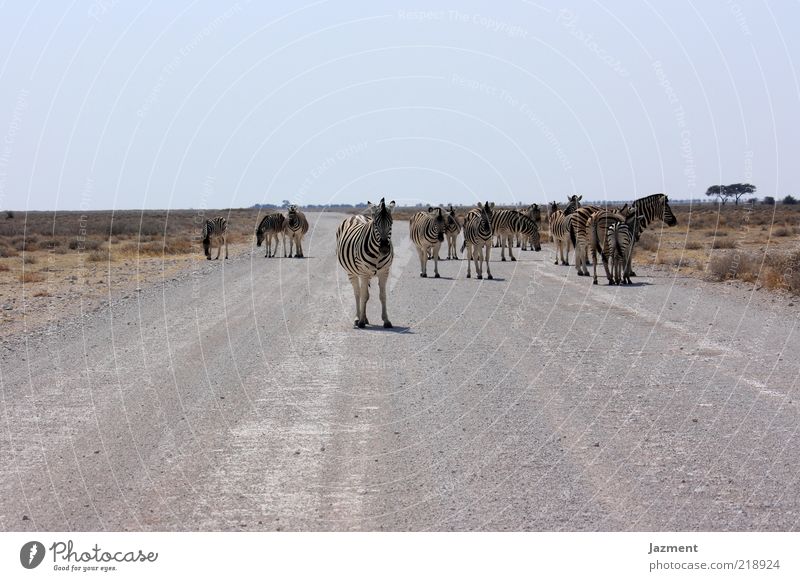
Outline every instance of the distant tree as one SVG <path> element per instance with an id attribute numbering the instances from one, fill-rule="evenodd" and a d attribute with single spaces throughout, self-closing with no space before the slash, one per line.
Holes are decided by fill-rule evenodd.
<path id="1" fill-rule="evenodd" d="M 765 196 L 763 202 L 766 205 L 775 205 L 776 201 L 774 197 L 772 196 Z"/>
<path id="2" fill-rule="evenodd" d="M 754 185 L 746 183 L 744 184 L 738 183 L 736 184 L 732 184 L 728 186 L 725 186 L 726 193 L 730 196 L 734 198 L 735 205 L 738 205 L 740 198 L 746 195 L 750 195 L 756 192 L 756 188 Z"/>
<path id="3" fill-rule="evenodd" d="M 753 197 L 755 198 L 749 198 L 746 202 L 752 206 L 756 205 L 757 201 L 757 198 Z"/>
<path id="4" fill-rule="evenodd" d="M 283 200 L 281 206 L 281 207 L 285 209 L 289 207 L 291 204 L 292 203 L 288 200 Z"/>
<path id="5" fill-rule="evenodd" d="M 715 197 L 724 205 L 727 201 L 726 186 L 720 185 L 713 185 L 708 187 L 705 195 L 709 197 Z"/>
<path id="6" fill-rule="evenodd" d="M 14 212 L 10 210 L 7 210 L 6 213 L 6 219 L 13 219 L 14 217 Z"/>
<path id="7" fill-rule="evenodd" d="M 787 195 L 782 201 L 783 204 L 788 205 L 794 205 L 798 203 L 798 200 L 791 195 Z"/>

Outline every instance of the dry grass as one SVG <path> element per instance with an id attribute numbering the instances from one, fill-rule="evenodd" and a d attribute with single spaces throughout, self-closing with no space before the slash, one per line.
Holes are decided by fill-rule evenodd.
<path id="1" fill-rule="evenodd" d="M 45 281 L 45 277 L 42 273 L 33 271 L 27 271 L 21 274 L 20 273 L 18 280 L 24 283 L 33 283 Z"/>
<path id="2" fill-rule="evenodd" d="M 653 223 L 636 246 L 636 263 L 664 265 L 692 275 L 706 276 L 717 281 L 732 279 L 755 283 L 770 289 L 781 289 L 800 294 L 800 244 L 797 239 L 800 221 L 800 206 L 747 206 L 719 208 L 711 205 L 673 206 L 679 225 L 671 229 L 660 223 Z"/>
<path id="3" fill-rule="evenodd" d="M 6 264 L 2 263 L 0 263 L 0 272 L 8 272 L 10 271 L 10 267 Z"/>

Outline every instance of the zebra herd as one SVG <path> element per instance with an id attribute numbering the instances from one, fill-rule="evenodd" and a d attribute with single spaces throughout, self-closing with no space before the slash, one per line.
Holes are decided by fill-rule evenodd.
<path id="1" fill-rule="evenodd" d="M 659 219 L 669 226 L 678 224 L 665 194 L 653 194 L 615 208 L 581 205 L 582 195 L 569 196 L 563 211 L 555 201 L 549 204 L 547 215 L 550 236 L 555 245 L 555 264 L 569 265 L 569 252 L 573 248 L 575 266 L 579 276 L 588 276 L 589 255 L 593 264 L 593 283 L 597 284 L 598 253 L 610 285 L 631 283 L 633 246 L 650 223 Z M 440 247 L 447 240 L 447 260 L 458 259 L 457 238 L 463 232 L 462 254 L 466 251 L 467 265 L 466 278 L 470 278 L 473 262 L 477 279 L 482 279 L 485 265 L 486 277 L 491 280 L 490 253 L 494 240 L 501 247 L 501 260 L 505 261 L 506 248 L 511 261 L 516 261 L 513 252 L 514 241 L 524 250 L 529 244 L 536 252 L 541 250 L 540 235 L 541 211 L 536 203 L 523 210 L 495 209 L 495 203 L 486 201 L 469 210 L 461 222 L 453 208 L 430 207 L 413 215 L 409 221 L 410 238 L 418 253 L 421 277 L 427 277 L 427 262 L 434 260 L 434 278 L 440 278 L 438 266 Z M 353 287 L 356 306 L 355 325 L 363 329 L 368 323 L 366 309 L 371 278 L 377 275 L 384 327 L 391 328 L 386 302 L 386 286 L 394 254 L 391 238 L 395 202 L 386 203 L 383 197 L 377 205 L 368 201 L 366 213 L 352 216 L 342 221 L 336 231 L 337 259 Z M 282 236 L 284 256 L 303 258 L 302 240 L 309 228 L 306 216 L 294 205 L 290 205 L 286 216 L 278 212 L 267 214 L 260 222 L 256 230 L 257 247 L 266 242 L 266 257 L 275 257 Z M 202 232 L 205 257 L 210 260 L 212 246 L 218 246 L 217 260 L 224 244 L 227 259 L 227 221 L 218 217 L 205 222 Z"/>
<path id="2" fill-rule="evenodd" d="M 570 247 L 574 248 L 576 268 L 579 276 L 588 276 L 589 253 L 594 267 L 593 283 L 597 284 L 598 253 L 610 285 L 631 283 L 633 246 L 652 220 L 661 220 L 669 226 L 678 224 L 665 194 L 654 194 L 636 200 L 619 208 L 604 208 L 597 206 L 581 206 L 582 196 L 570 195 L 563 211 L 555 201 L 551 203 L 547 212 L 550 235 L 556 246 L 555 264 L 569 265 Z M 459 231 L 463 232 L 462 254 L 466 250 L 467 278 L 471 278 L 471 266 L 473 262 L 477 278 L 482 279 L 484 264 L 488 280 L 492 278 L 489 258 L 494 238 L 501 248 L 501 260 L 505 260 L 506 247 L 512 261 L 516 260 L 513 254 L 513 240 L 517 240 L 523 250 L 529 244 L 536 252 L 541 250 L 539 227 L 541 215 L 538 205 L 531 205 L 526 211 L 495 209 L 495 204 L 486 201 L 469 210 L 461 223 L 452 208 L 432 207 L 413 215 L 409 221 L 410 238 L 416 248 L 420 262 L 420 277 L 427 278 L 427 260 L 434 259 L 434 278 L 440 278 L 438 266 L 440 248 L 446 237 L 448 244 L 448 259 L 458 259 L 456 242 Z M 353 286 L 356 304 L 355 325 L 362 328 L 367 324 L 366 307 L 369 296 L 369 281 L 374 276 L 378 277 L 384 327 L 391 328 L 386 308 L 386 284 L 393 257 L 391 238 L 393 201 L 387 205 L 382 198 L 378 204 L 368 203 L 370 215 L 353 216 L 343 221 L 337 230 L 337 258 Z"/>

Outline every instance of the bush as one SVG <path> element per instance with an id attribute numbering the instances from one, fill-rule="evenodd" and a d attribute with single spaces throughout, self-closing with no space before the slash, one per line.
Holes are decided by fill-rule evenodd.
<path id="1" fill-rule="evenodd" d="M 0 263 L 0 272 L 6 272 L 10 271 L 10 267 L 6 264 L 2 263 Z"/>
<path id="2" fill-rule="evenodd" d="M 788 205 L 794 205 L 798 203 L 798 200 L 792 196 L 791 195 L 787 195 L 782 201 L 783 204 Z"/>
<path id="3" fill-rule="evenodd" d="M 101 244 L 98 240 L 87 239 L 83 240 L 73 239 L 68 244 L 69 249 L 73 250 L 90 251 L 99 249 Z"/>
<path id="4" fill-rule="evenodd" d="M 659 247 L 660 243 L 660 238 L 651 232 L 643 232 L 638 242 L 636 242 L 635 247 L 642 250 L 647 251 L 657 251 Z"/>
<path id="5" fill-rule="evenodd" d="M 9 220 L 14 218 L 14 213 L 13 211 L 7 210 L 6 213 L 6 219 L 10 219 Z"/>
<path id="6" fill-rule="evenodd" d="M 772 196 L 766 196 L 762 202 L 766 205 L 774 206 L 776 202 L 775 198 Z"/>
<path id="7" fill-rule="evenodd" d="M 688 250 L 695 250 L 703 248 L 703 244 L 696 240 L 689 240 L 685 243 L 684 248 Z"/>
<path id="8" fill-rule="evenodd" d="M 709 266 L 709 270 L 715 279 L 719 281 L 730 279 L 735 279 L 742 280 L 746 282 L 755 282 L 758 278 L 761 267 L 761 262 L 760 257 L 756 257 L 752 255 L 743 253 L 727 253 L 714 255 L 711 260 Z"/>
<path id="9" fill-rule="evenodd" d="M 34 256 L 30 254 L 25 254 L 23 258 L 23 263 L 26 264 L 34 264 L 38 263 L 38 259 Z"/>
<path id="10" fill-rule="evenodd" d="M 46 278 L 40 272 L 28 271 L 20 275 L 19 278 L 20 282 L 27 283 L 43 282 Z"/>
<path id="11" fill-rule="evenodd" d="M 731 249 L 736 247 L 736 241 L 726 238 L 715 238 L 712 243 L 712 249 Z"/>
<path id="12" fill-rule="evenodd" d="M 104 262 L 112 260 L 111 253 L 106 251 L 97 250 L 89 253 L 87 257 L 87 261 L 92 262 Z"/>
<path id="13" fill-rule="evenodd" d="M 772 235 L 778 237 L 786 237 L 790 235 L 791 231 L 787 228 L 783 227 L 779 227 L 772 230 Z"/>

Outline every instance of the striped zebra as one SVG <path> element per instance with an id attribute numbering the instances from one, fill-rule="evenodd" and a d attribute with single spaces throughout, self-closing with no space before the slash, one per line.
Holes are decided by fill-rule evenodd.
<path id="1" fill-rule="evenodd" d="M 493 212 L 491 217 L 492 233 L 502 241 L 501 252 L 501 260 L 505 262 L 505 248 L 508 247 L 509 256 L 511 261 L 516 261 L 513 252 L 512 240 L 515 234 L 520 234 L 526 238 L 532 238 L 534 248 L 537 252 L 541 250 L 540 240 L 538 226 L 535 221 L 526 215 L 514 210 L 498 210 Z"/>
<path id="2" fill-rule="evenodd" d="M 280 242 L 279 237 L 283 232 L 285 217 L 280 213 L 275 213 L 267 214 L 261 221 L 256 231 L 256 238 L 258 248 L 266 239 L 266 252 L 265 257 L 274 257 L 277 251 Z M 275 245 L 274 250 L 271 246 L 274 239 Z"/>
<path id="3" fill-rule="evenodd" d="M 576 195 L 568 196 L 568 201 L 567 205 L 564 210 L 564 215 L 569 215 L 575 212 L 581 205 L 582 195 Z"/>
<path id="4" fill-rule="evenodd" d="M 293 244 L 296 258 L 303 258 L 302 239 L 304 235 L 308 232 L 309 225 L 304 213 L 298 210 L 296 205 L 290 205 L 288 209 L 286 219 L 283 225 L 283 237 L 284 257 L 291 257 Z M 289 240 L 289 250 L 287 255 L 286 247 L 287 239 Z"/>
<path id="5" fill-rule="evenodd" d="M 429 207 L 427 212 L 417 212 L 409 221 L 410 237 L 417 249 L 420 262 L 421 277 L 427 277 L 427 263 L 430 251 L 434 261 L 434 278 L 440 278 L 438 270 L 439 250 L 444 238 L 444 234 L 446 226 L 445 215 L 441 207 L 437 208 Z"/>
<path id="6" fill-rule="evenodd" d="M 668 202 L 668 196 L 662 193 L 658 193 L 640 198 L 634 200 L 632 204 L 637 208 L 637 213 L 643 217 L 641 230 L 643 230 L 653 221 L 660 220 L 671 227 L 677 225 L 677 219 L 671 209 Z M 630 261 L 627 266 L 628 270 L 626 271 L 627 277 L 636 276 L 632 269 L 632 264 Z M 637 234 L 636 241 L 640 237 Z"/>
<path id="7" fill-rule="evenodd" d="M 386 306 L 386 285 L 393 258 L 393 249 L 391 240 L 392 226 L 392 211 L 395 205 L 394 200 L 386 206 L 384 198 L 377 204 L 367 203 L 372 216 L 356 215 L 346 219 L 339 226 L 336 233 L 338 262 L 345 271 L 353 287 L 357 311 L 354 324 L 363 329 L 368 322 L 366 314 L 366 305 L 369 298 L 369 285 L 371 277 L 378 276 L 379 292 L 382 309 L 382 317 L 385 328 L 391 328 Z"/>
<path id="8" fill-rule="evenodd" d="M 541 227 L 541 210 L 538 204 L 532 204 L 525 210 L 520 212 L 526 215 L 537 223 L 537 226 Z M 527 251 L 530 243 L 531 247 L 533 244 L 531 240 L 527 238 L 517 235 L 517 246 L 521 248 L 522 251 Z"/>
<path id="9" fill-rule="evenodd" d="M 461 225 L 457 217 L 452 205 L 450 205 L 447 211 L 445 219 L 445 235 L 447 239 L 448 247 L 448 260 L 452 259 L 459 260 L 458 254 L 457 241 L 458 236 L 461 231 Z"/>
<path id="10" fill-rule="evenodd" d="M 630 273 L 630 265 L 632 258 L 634 245 L 644 224 L 645 218 L 637 211 L 622 222 L 615 222 L 610 225 L 606 233 L 606 245 L 611 263 L 611 275 L 610 284 L 631 284 Z"/>
<path id="11" fill-rule="evenodd" d="M 481 261 L 485 260 L 488 280 L 493 278 L 490 271 L 489 261 L 492 244 L 492 216 L 494 204 L 487 201 L 485 205 L 478 202 L 478 206 L 469 211 L 465 218 L 463 227 L 464 239 L 461 249 L 462 253 L 466 248 L 468 252 L 467 256 L 468 266 L 467 278 L 471 278 L 470 261 L 474 260 L 477 278 L 482 279 Z"/>
<path id="12" fill-rule="evenodd" d="M 558 265 L 560 260 L 562 265 L 569 265 L 569 255 L 571 242 L 569 226 L 571 215 L 565 215 L 564 211 L 559 209 L 557 202 L 553 201 L 550 205 L 548 211 L 548 221 L 551 238 L 556 246 L 556 256 L 554 264 Z"/>
<path id="13" fill-rule="evenodd" d="M 608 267 L 609 257 L 609 252 L 607 232 L 612 225 L 626 222 L 630 217 L 631 221 L 630 227 L 636 219 L 635 209 L 628 208 L 627 204 L 618 212 L 611 210 L 600 210 L 593 213 L 586 224 L 588 249 L 591 253 L 593 265 L 593 284 L 598 284 L 597 277 L 597 254 L 600 254 L 609 284 L 615 284 Z"/>
<path id="14" fill-rule="evenodd" d="M 202 230 L 202 240 L 204 252 L 207 260 L 211 260 L 211 250 L 215 245 L 218 250 L 215 260 L 219 259 L 223 244 L 225 247 L 225 259 L 228 259 L 227 230 L 227 222 L 225 218 L 221 217 L 206 220 Z"/>
<path id="15" fill-rule="evenodd" d="M 569 224 L 570 236 L 572 244 L 575 249 L 575 264 L 577 272 L 579 276 L 589 276 L 588 266 L 589 254 L 589 236 L 587 228 L 587 224 L 589 220 L 596 212 L 603 211 L 608 211 L 598 206 L 581 206 L 571 214 Z M 627 203 L 623 209 L 627 212 Z"/>

